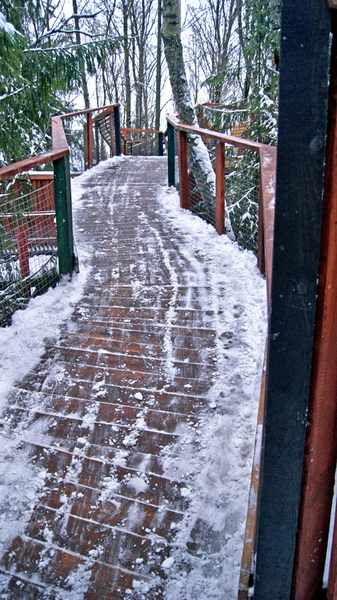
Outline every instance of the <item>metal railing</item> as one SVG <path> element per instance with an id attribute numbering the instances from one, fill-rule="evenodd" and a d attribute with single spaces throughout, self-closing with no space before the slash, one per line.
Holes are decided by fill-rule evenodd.
<path id="1" fill-rule="evenodd" d="M 182 208 L 191 210 L 212 223 L 220 235 L 225 233 L 225 225 L 226 219 L 233 238 L 243 247 L 253 250 L 257 255 L 259 270 L 267 276 L 268 295 L 269 299 L 271 286 L 275 191 L 276 177 L 276 148 L 271 146 L 201 128 L 180 123 L 176 116 L 168 116 L 167 120 L 168 124 L 168 178 L 169 186 L 176 186 L 176 165 L 178 161 L 180 203 Z M 189 136 L 199 136 L 205 142 L 214 171 L 215 177 L 214 195 L 206 185 L 204 190 L 197 183 L 191 165 L 188 149 Z"/>
<path id="2" fill-rule="evenodd" d="M 178 161 L 179 190 L 181 207 L 196 212 L 207 221 L 213 224 L 220 236 L 225 233 L 225 221 L 227 216 L 227 227 L 240 245 L 254 251 L 257 255 L 258 268 L 266 276 L 268 304 L 270 308 L 273 248 L 274 217 L 276 182 L 276 148 L 237 137 L 230 136 L 209 130 L 180 123 L 175 116 L 169 116 L 168 120 L 168 179 L 170 187 L 176 184 L 176 165 Z M 249 498 L 238 594 L 239 600 L 247 599 L 253 560 L 256 528 L 257 498 L 261 453 L 260 442 L 264 416 L 266 352 L 262 375 L 256 437 Z M 188 135 L 197 136 L 203 139 L 208 150 L 215 177 L 214 195 L 210 194 L 206 188 L 197 187 L 188 150 Z M 246 229 L 249 235 L 244 234 Z"/>
<path id="3" fill-rule="evenodd" d="M 12 315 L 17 308 L 25 308 L 30 297 L 42 293 L 55 284 L 62 275 L 71 275 L 77 263 L 74 253 L 70 176 L 69 148 L 63 126 L 63 120 L 71 118 L 85 118 L 85 167 L 90 168 L 93 164 L 93 121 L 98 123 L 108 115 L 111 122 L 111 136 L 110 140 L 111 154 L 121 154 L 119 111 L 119 104 L 70 113 L 52 117 L 52 150 L 0 169 L 0 326 L 10 324 Z M 49 162 L 53 162 L 53 172 L 40 171 L 35 173 L 28 172 Z M 93 112 L 100 112 L 96 120 L 91 118 Z"/>

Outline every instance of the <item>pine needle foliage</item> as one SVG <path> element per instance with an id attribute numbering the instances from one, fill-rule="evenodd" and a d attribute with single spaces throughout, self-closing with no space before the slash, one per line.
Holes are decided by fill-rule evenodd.
<path id="1" fill-rule="evenodd" d="M 46 29 L 50 16 L 41 2 L 23 2 L 21 5 L 0 0 L 0 15 L 3 11 L 5 20 L 11 17 L 15 30 L 11 31 L 10 27 L 2 27 L 0 22 L 0 166 L 20 160 L 50 148 L 50 118 L 52 114 L 69 111 L 73 108 L 69 99 L 73 95 L 78 94 L 81 84 L 81 76 L 79 65 L 84 62 L 88 75 L 93 74 L 100 62 L 104 52 L 115 52 L 120 42 L 115 38 L 99 39 L 79 45 L 72 42 L 71 29 L 67 34 L 67 23 L 61 28 L 61 32 Z"/>

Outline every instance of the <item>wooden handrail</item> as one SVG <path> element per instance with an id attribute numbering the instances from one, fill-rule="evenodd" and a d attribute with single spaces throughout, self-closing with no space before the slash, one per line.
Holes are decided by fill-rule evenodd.
<path id="1" fill-rule="evenodd" d="M 171 115 L 167 117 L 168 123 L 181 134 L 178 135 L 178 146 L 182 134 L 193 133 L 215 140 L 219 144 L 229 144 L 239 148 L 253 151 L 259 153 L 260 165 L 260 188 L 259 211 L 259 240 L 258 265 L 262 273 L 266 275 L 267 284 L 268 306 L 270 305 L 271 289 L 273 248 L 274 216 L 274 208 L 276 177 L 276 147 L 220 133 L 215 131 L 181 123 L 176 115 Z M 218 216 L 216 228 L 219 233 L 224 233 L 220 223 L 224 220 L 223 210 Z M 184 208 L 188 207 L 188 201 L 185 194 L 188 194 L 183 185 L 182 189 L 183 195 L 182 203 Z M 217 203 L 223 203 L 225 191 L 217 192 Z"/>
<path id="2" fill-rule="evenodd" d="M 117 103 L 116 104 L 101 106 L 103 107 L 98 107 L 89 109 L 85 109 L 76 111 L 73 112 L 60 115 L 62 119 L 86 114 L 90 114 L 94 112 L 105 110 L 112 109 L 115 107 L 120 106 L 120 105 L 121 104 Z"/>
<path id="3" fill-rule="evenodd" d="M 69 155 L 69 148 L 67 149 L 51 151 L 29 158 L 7 166 L 0 169 L 0 181 L 13 178 L 17 174 L 25 172 L 36 167 Z"/>
<path id="4" fill-rule="evenodd" d="M 206 136 L 211 139 L 230 144 L 240 148 L 254 151 L 259 152 L 261 146 L 265 146 L 262 144 L 248 140 L 243 139 L 235 136 L 231 136 L 218 132 L 211 130 L 189 125 L 184 124 L 180 122 L 178 118 L 174 115 L 169 115 L 171 116 L 167 116 L 167 120 L 175 129 L 189 133 L 195 133 Z"/>
<path id="5" fill-rule="evenodd" d="M 114 112 L 115 107 L 119 107 L 121 105 L 117 104 L 113 104 L 115 105 L 110 105 L 106 107 L 102 107 L 101 109 L 96 109 L 102 111 L 104 111 L 99 114 L 95 116 L 92 120 L 93 120 L 93 122 L 100 120 L 106 116 L 107 116 L 113 112 Z"/>
<path id="6" fill-rule="evenodd" d="M 62 123 L 61 116 L 56 117 L 52 117 L 52 150 L 6 166 L 0 169 L 0 181 L 13 178 L 17 174 L 25 172 L 44 164 L 54 161 L 69 155 L 69 149 L 63 127 Z"/>
<path id="7" fill-rule="evenodd" d="M 62 122 L 62 116 L 56 116 L 52 118 L 52 147 L 54 151 L 63 150 L 69 150 Z"/>

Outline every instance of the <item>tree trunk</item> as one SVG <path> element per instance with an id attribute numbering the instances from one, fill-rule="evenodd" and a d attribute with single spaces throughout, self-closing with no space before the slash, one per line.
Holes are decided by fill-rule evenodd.
<path id="1" fill-rule="evenodd" d="M 90 107 L 88 88 L 87 83 L 85 70 L 85 66 L 83 58 L 80 58 L 79 65 L 84 101 L 85 109 L 89 109 Z M 75 28 L 76 43 L 79 47 L 81 45 L 80 26 L 80 19 L 78 15 L 77 0 L 72 0 L 73 4 L 73 8 Z"/>
<path id="2" fill-rule="evenodd" d="M 157 54 L 156 77 L 156 93 L 155 116 L 155 129 L 158 130 L 160 129 L 160 123 L 161 85 L 161 9 L 162 1 L 158 0 L 158 4 L 157 27 Z"/>
<path id="3" fill-rule="evenodd" d="M 183 50 L 180 35 L 180 0 L 163 0 L 163 35 L 165 54 L 168 66 L 171 85 L 174 99 L 179 118 L 184 123 L 191 125 L 198 125 L 197 120 L 192 103 L 190 91 L 187 80 L 183 56 Z M 208 151 L 199 135 L 188 134 L 187 141 L 189 167 L 192 173 L 210 218 L 215 221 L 215 174 L 210 160 Z M 232 237 L 233 235 L 229 217 L 226 215 L 225 224 L 227 233 Z"/>
<path id="4" fill-rule="evenodd" d="M 130 80 L 129 57 L 128 32 L 128 0 L 123 0 L 123 36 L 124 58 L 124 65 L 125 85 L 126 107 L 126 127 L 131 127 L 131 89 Z"/>

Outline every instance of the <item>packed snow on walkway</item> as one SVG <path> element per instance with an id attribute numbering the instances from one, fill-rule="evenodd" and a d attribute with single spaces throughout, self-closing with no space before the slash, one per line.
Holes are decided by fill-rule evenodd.
<path id="1" fill-rule="evenodd" d="M 158 198 L 157 213 L 180 233 L 186 234 L 187 241 L 179 249 L 203 278 L 207 270 L 205 284 L 211 291 L 210 310 L 214 311 L 216 331 L 216 371 L 208 398 L 209 410 L 204 412 L 193 432 L 187 432 L 174 449 L 168 448 L 163 454 L 165 476 L 184 481 L 183 495 L 191 499 L 189 511 L 177 530 L 169 555 L 161 565 L 167 574 L 163 600 L 236 600 L 245 523 L 266 328 L 266 285 L 256 266 L 256 258 L 252 253 L 242 250 L 225 236 L 219 237 L 211 226 L 179 207 L 178 194 L 171 189 L 163 188 Z M 69 281 L 64 280 L 54 289 L 30 302 L 28 308 L 15 314 L 10 328 L 0 329 L 0 409 L 5 407 L 7 397 L 14 385 L 37 364 L 44 351 L 46 341 L 57 340 L 61 326 L 70 316 L 83 291 L 85 283 L 90 274 L 90 248 L 84 231 L 76 225 L 76 217 L 82 206 L 81 194 L 86 180 L 105 167 L 106 163 L 102 164 L 73 181 L 74 229 L 81 271 Z M 26 426 L 23 422 L 13 435 L 9 430 L 3 417 L 0 438 L 0 555 L 8 548 L 12 539 L 23 531 L 40 490 L 43 486 L 46 473 L 35 469 L 23 460 L 26 454 L 15 452 Z M 127 590 L 129 598 L 146 598 L 145 590 L 139 589 L 139 582 L 135 580 L 133 589 Z M 62 598 L 85 599 L 85 586 L 81 585 Z"/>

